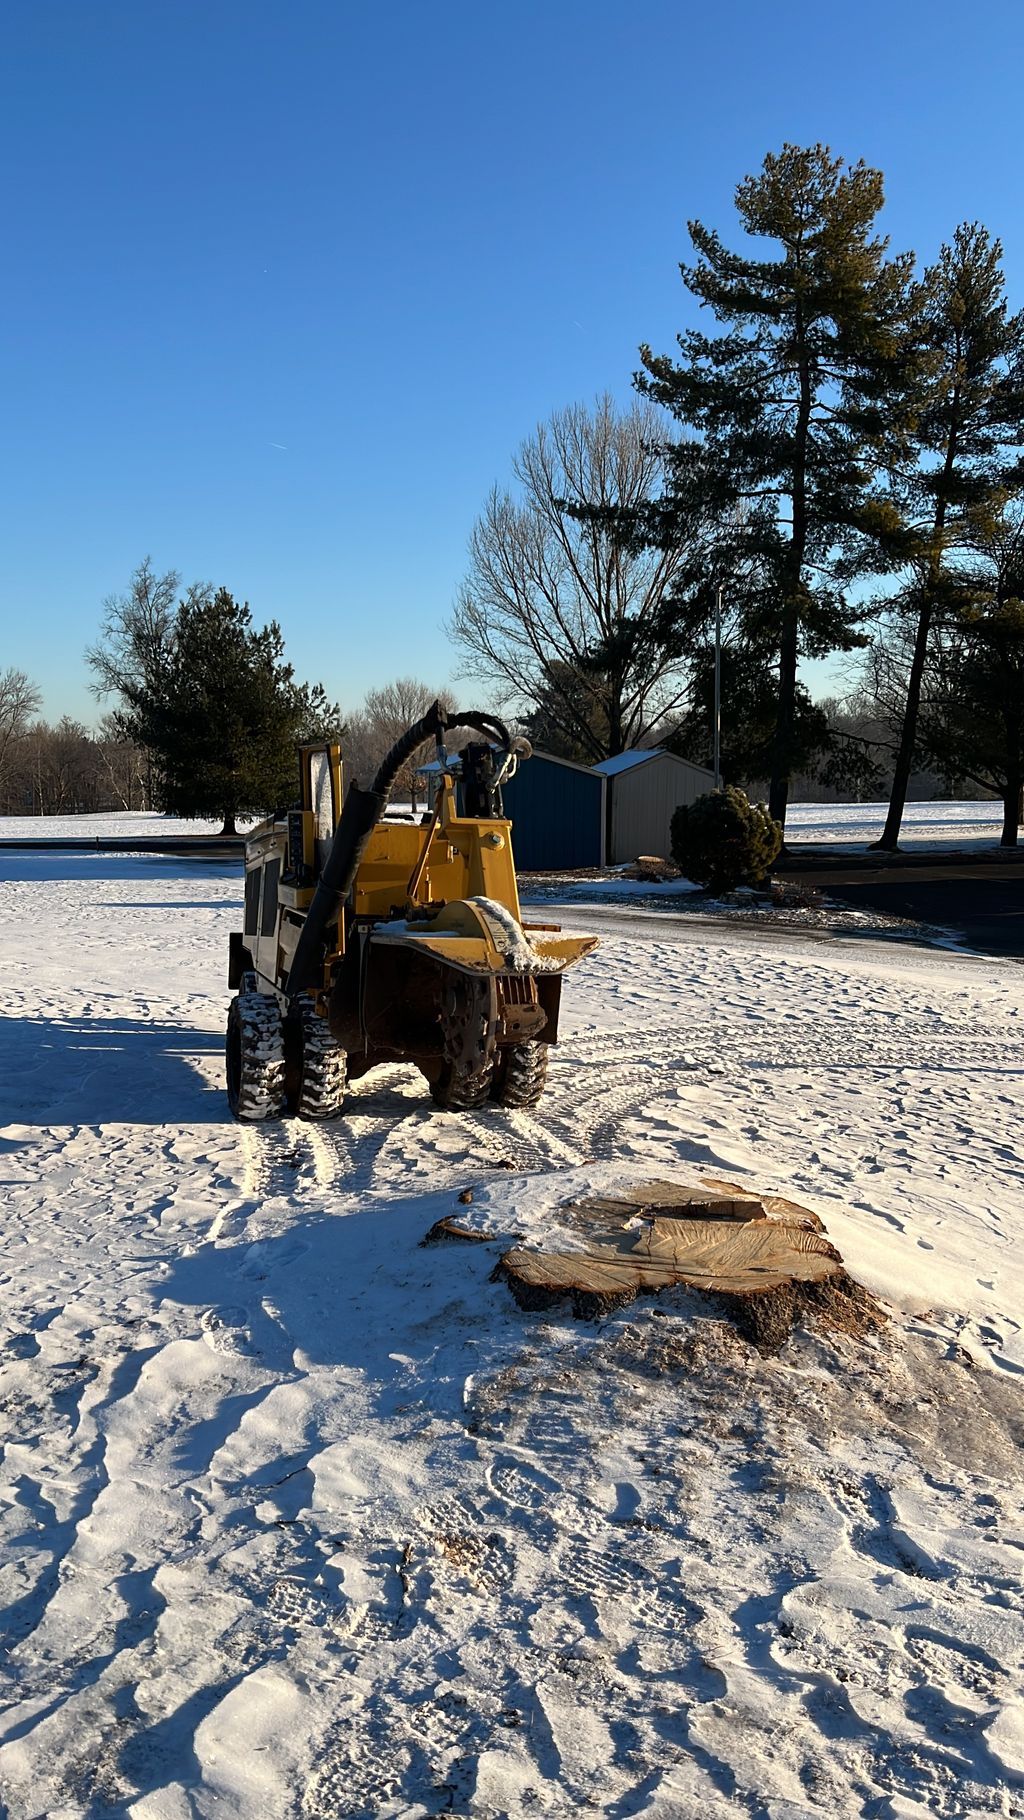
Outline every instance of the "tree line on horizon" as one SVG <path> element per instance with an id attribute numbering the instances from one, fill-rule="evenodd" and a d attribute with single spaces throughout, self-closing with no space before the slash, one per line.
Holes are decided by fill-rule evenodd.
<path id="1" fill-rule="evenodd" d="M 179 572 L 157 573 L 148 557 L 134 571 L 127 591 L 104 602 L 100 634 L 86 654 L 95 696 L 115 702 L 93 730 L 68 715 L 54 724 L 40 718 L 41 693 L 24 672 L 11 668 L 0 674 L 0 813 L 56 815 L 115 809 L 164 811 L 188 818 L 219 818 L 224 833 L 236 832 L 236 821 L 290 804 L 298 782 L 294 750 L 302 743 L 342 740 L 347 774 L 368 784 L 394 740 L 437 699 L 454 708 L 454 696 L 406 676 L 366 693 L 363 703 L 344 717 L 320 684 L 300 684 L 285 659 L 280 626 L 256 627 L 247 603 L 237 603 L 227 589 L 193 582 L 183 592 Z M 417 805 L 414 759 L 400 771 L 395 787 Z"/>

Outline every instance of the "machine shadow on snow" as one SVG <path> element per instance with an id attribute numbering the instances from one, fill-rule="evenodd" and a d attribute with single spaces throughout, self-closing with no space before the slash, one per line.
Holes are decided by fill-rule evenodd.
<path id="1" fill-rule="evenodd" d="M 49 850 L 38 852 L 0 849 L 0 878 L 12 882 L 32 882 L 117 883 L 132 881 L 140 884 L 161 883 L 179 885 L 198 879 L 226 879 L 236 885 L 239 904 L 241 900 L 241 881 L 237 861 L 195 856 L 129 853 Z M 148 910 L 164 906 L 152 899 L 139 906 Z M 224 900 L 217 899 L 212 907 L 224 908 Z M 113 907 L 120 910 L 126 907 L 119 899 Z M 186 907 L 196 908 L 196 900 L 189 899 Z"/>
<path id="2" fill-rule="evenodd" d="M 149 1019 L 71 1017 L 66 1019 L 13 1018 L 1 1020 L 3 1059 L 0 1065 L 0 1121 L 25 1125 L 134 1123 L 142 1125 L 225 1123 L 227 1114 L 221 1079 L 222 1035 Z M 217 1081 L 210 1083 L 196 1066 L 199 1057 L 217 1058 Z"/>
<path id="3" fill-rule="evenodd" d="M 442 1190 L 337 1213 L 327 1204 L 322 1211 L 292 1215 L 281 1232 L 256 1241 L 210 1242 L 175 1260 L 158 1287 L 161 1299 L 196 1309 L 196 1333 L 225 1331 L 232 1343 L 286 1378 L 300 1374 L 294 1358 L 298 1347 L 308 1363 L 357 1372 L 380 1417 L 407 1407 L 414 1428 L 430 1413 L 464 1418 L 465 1380 L 505 1352 L 508 1331 L 521 1323 L 503 1286 L 488 1281 L 502 1246 L 499 1242 L 465 1246 L 420 1245 L 429 1227 L 452 1208 L 452 1192 Z M 294 1465 L 324 1444 L 310 1434 L 304 1444 L 293 1438 Z M 454 1304 L 463 1304 L 463 1318 L 452 1323 Z"/>

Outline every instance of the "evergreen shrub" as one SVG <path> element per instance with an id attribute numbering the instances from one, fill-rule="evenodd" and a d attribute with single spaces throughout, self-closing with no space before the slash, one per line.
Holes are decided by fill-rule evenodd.
<path id="1" fill-rule="evenodd" d="M 701 885 L 717 890 L 729 890 L 741 885 L 760 884 L 782 847 L 783 825 L 771 817 L 765 805 L 751 803 L 744 792 L 734 785 L 698 798 L 692 805 L 680 805 L 671 820 L 671 856 L 686 877 Z"/>

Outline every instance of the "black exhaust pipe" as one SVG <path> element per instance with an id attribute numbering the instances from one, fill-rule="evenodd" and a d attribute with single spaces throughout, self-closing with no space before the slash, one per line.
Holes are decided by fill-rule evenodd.
<path id="1" fill-rule="evenodd" d="M 326 948 L 325 933 L 329 925 L 340 912 L 350 892 L 359 865 L 373 829 L 384 813 L 388 799 L 387 792 L 363 791 L 354 782 L 349 788 L 330 851 L 301 931 L 287 982 L 287 996 L 293 998 L 308 987 L 323 964 Z"/>

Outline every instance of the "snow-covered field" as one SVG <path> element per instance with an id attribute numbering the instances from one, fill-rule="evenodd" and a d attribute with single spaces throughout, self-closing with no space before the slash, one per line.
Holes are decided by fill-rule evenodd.
<path id="1" fill-rule="evenodd" d="M 156 814 L 134 812 L 56 817 L 0 817 L 0 838 L 80 838 L 120 836 L 133 832 L 139 837 L 149 839 L 172 834 L 217 833 L 218 821 L 187 821 Z M 903 846 L 933 845 L 939 847 L 964 848 L 998 844 L 1003 817 L 999 802 L 951 802 L 908 803 L 901 832 Z M 785 828 L 790 842 L 825 841 L 858 847 L 878 839 L 884 826 L 887 804 L 791 804 Z M 408 813 L 408 804 L 394 804 L 394 813 Z"/>
<path id="2" fill-rule="evenodd" d="M 60 839 L 123 838 L 132 834 L 141 839 L 150 840 L 168 836 L 217 834 L 222 824 L 220 820 L 186 819 L 158 813 L 134 811 L 59 816 L 0 816 L 0 839 Z"/>
<path id="3" fill-rule="evenodd" d="M 966 849 L 998 844 L 1002 826 L 1002 805 L 995 801 L 940 801 L 907 803 L 899 837 L 902 847 Z M 872 804 L 791 804 L 786 819 L 786 838 L 792 843 L 827 841 L 858 847 L 875 841 L 882 835 L 888 806 L 885 802 Z"/>
<path id="4" fill-rule="evenodd" d="M 5 975 L 0 1063 L 2 1489 L 0 1799 L 13 1819 L 340 1820 L 340 1816 L 650 1816 L 652 1820 L 882 1820 L 1024 1814 L 1021 1390 L 1024 1377 L 1024 974 L 1016 964 L 957 955 L 657 922 L 603 929 L 603 946 L 567 981 L 563 1033 L 548 1096 L 535 1113 L 436 1113 L 417 1074 L 396 1066 L 357 1082 L 344 1125 L 237 1127 L 225 1117 L 221 1057 L 226 949 L 241 897 L 233 868 L 178 860 L 6 853 L 0 859 Z M 698 1169 L 789 1195 L 818 1209 L 855 1275 L 888 1300 L 893 1320 L 873 1342 L 807 1332 L 769 1360 L 678 1291 L 592 1326 L 522 1314 L 490 1275 L 499 1245 L 418 1247 L 436 1218 L 455 1211 L 502 1236 L 545 1237 L 570 1195 Z"/>

